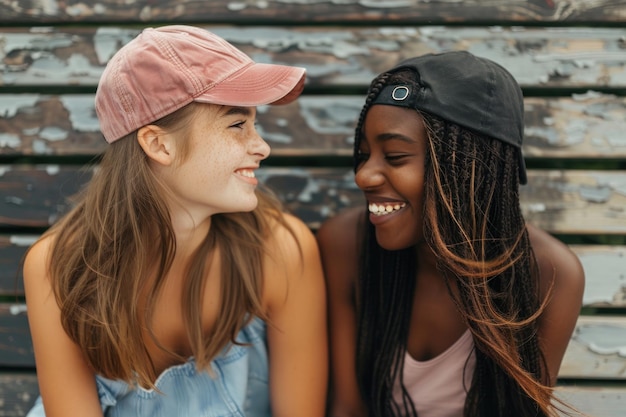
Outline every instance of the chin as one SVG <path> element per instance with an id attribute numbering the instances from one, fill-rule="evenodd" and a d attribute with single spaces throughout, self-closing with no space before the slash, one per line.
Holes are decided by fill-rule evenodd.
<path id="1" fill-rule="evenodd" d="M 417 243 L 417 239 L 408 239 L 401 236 L 384 234 L 376 232 L 376 239 L 379 246 L 386 250 L 390 251 L 394 251 L 406 249 L 413 246 Z"/>
<path id="2" fill-rule="evenodd" d="M 238 213 L 243 212 L 250 212 L 254 210 L 258 207 L 258 199 L 255 198 L 248 201 L 242 201 L 238 204 L 235 204 L 229 207 L 224 207 L 223 212 Z"/>

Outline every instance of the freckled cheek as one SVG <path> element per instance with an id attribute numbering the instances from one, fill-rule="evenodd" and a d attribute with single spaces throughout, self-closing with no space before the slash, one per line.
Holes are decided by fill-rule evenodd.
<path id="1" fill-rule="evenodd" d="M 230 176 L 235 169 L 239 168 L 239 158 L 236 153 L 236 149 L 232 147 L 215 147 L 207 156 L 205 160 L 205 172 L 209 172 L 209 182 L 214 178 L 226 178 Z"/>

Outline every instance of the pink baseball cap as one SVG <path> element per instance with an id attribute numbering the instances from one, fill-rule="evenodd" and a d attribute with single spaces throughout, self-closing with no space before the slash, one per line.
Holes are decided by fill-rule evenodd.
<path id="1" fill-rule="evenodd" d="M 146 28 L 139 35 L 124 46 L 111 58 L 101 76 L 95 98 L 95 107 L 101 130 L 107 142 L 111 143 L 177 110 L 194 101 L 222 105 L 249 107 L 270 104 L 287 104 L 296 99 L 304 89 L 305 75 L 304 68 L 254 62 L 250 57 L 220 37 L 202 28 L 180 25 L 172 25 L 156 28 Z"/>

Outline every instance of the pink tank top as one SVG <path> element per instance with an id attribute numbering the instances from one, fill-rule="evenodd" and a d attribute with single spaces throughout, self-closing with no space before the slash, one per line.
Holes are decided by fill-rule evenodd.
<path id="1" fill-rule="evenodd" d="M 404 384 L 414 404 L 419 417 L 462 417 L 467 391 L 470 386 L 475 367 L 474 343 L 471 333 L 468 329 L 456 342 L 440 355 L 427 361 L 418 361 L 412 358 L 408 352 L 405 355 L 404 370 Z M 397 382 L 393 393 L 395 402 L 402 404 L 402 396 L 400 386 Z"/>

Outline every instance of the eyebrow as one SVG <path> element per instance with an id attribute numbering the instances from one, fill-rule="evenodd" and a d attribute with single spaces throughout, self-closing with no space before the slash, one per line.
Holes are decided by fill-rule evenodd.
<path id="1" fill-rule="evenodd" d="M 383 133 L 376 136 L 375 139 L 376 140 L 383 142 L 385 142 L 393 140 L 398 140 L 411 144 L 415 144 L 416 140 L 407 136 L 397 133 Z"/>
<path id="2" fill-rule="evenodd" d="M 234 115 L 251 116 L 253 110 L 249 107 L 241 107 L 235 106 L 233 107 L 226 107 L 227 109 L 224 113 L 223 115 L 226 116 Z"/>

